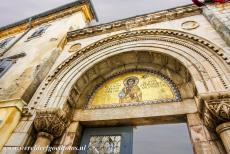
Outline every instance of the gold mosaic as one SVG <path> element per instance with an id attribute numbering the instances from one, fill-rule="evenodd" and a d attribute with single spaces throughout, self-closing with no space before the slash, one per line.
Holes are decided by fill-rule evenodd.
<path id="1" fill-rule="evenodd" d="M 172 87 L 169 83 L 165 78 L 163 78 L 157 74 L 154 74 L 150 72 L 129 72 L 114 77 L 107 81 L 99 87 L 93 95 L 90 101 L 90 106 L 101 106 L 105 105 L 124 104 L 128 103 L 149 102 L 161 100 L 172 100 L 176 99 L 176 96 L 174 91 Z"/>

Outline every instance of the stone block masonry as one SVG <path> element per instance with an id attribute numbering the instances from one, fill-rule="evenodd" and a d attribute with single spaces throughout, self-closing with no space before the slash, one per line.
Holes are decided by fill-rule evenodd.
<path id="1" fill-rule="evenodd" d="M 203 8 L 203 13 L 212 25 L 219 33 L 221 36 L 226 42 L 230 47 L 230 2 L 226 2 L 228 3 L 218 4 L 220 3 L 210 4 L 208 5 Z"/>

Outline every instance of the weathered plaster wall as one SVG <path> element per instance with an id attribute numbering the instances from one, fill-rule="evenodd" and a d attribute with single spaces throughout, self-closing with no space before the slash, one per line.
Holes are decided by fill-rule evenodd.
<path id="1" fill-rule="evenodd" d="M 86 25 L 85 20 L 82 13 L 80 12 L 71 16 L 60 19 L 54 22 L 50 23 L 51 25 L 44 34 L 40 37 L 32 39 L 28 41 L 27 39 L 34 31 L 37 27 L 34 28 L 26 35 L 5 54 L 3 58 L 6 57 L 12 56 L 19 53 L 24 52 L 26 56 L 18 59 L 14 65 L 8 70 L 0 80 L 0 100 L 14 99 L 23 97 L 27 102 L 31 96 L 36 89 L 36 88 L 43 79 L 46 74 L 49 70 L 49 69 L 55 61 L 61 51 L 61 47 L 59 46 L 60 42 L 64 39 L 67 32 L 70 28 L 72 29 L 81 28 Z M 29 92 L 25 96 L 25 91 Z M 29 90 L 26 89 L 29 88 Z"/>
<path id="2" fill-rule="evenodd" d="M 30 99 L 35 91 L 46 75 L 61 52 L 62 50 L 62 46 L 65 42 L 66 33 L 70 30 L 73 30 L 85 27 L 87 25 L 85 16 L 84 16 L 83 12 L 78 12 L 76 13 L 46 24 L 44 25 L 51 24 L 48 28 L 45 33 L 43 33 L 41 37 L 34 38 L 30 40 L 26 39 L 39 27 L 34 27 L 0 58 L 5 58 L 16 55 L 20 53 L 24 53 L 27 54 L 23 57 L 16 59 L 16 63 L 14 63 L 10 69 L 0 78 L 0 118 L 2 121 L 0 127 L 0 136 L 1 140 L 0 145 L 0 150 L 4 144 L 7 146 L 14 146 L 14 145 L 22 142 L 26 142 L 25 138 L 29 136 L 30 132 L 26 131 L 24 127 L 19 130 L 14 130 L 16 126 L 20 120 L 22 112 L 22 108 Z M 12 44 L 15 40 L 24 33 L 21 33 L 16 35 L 14 39 L 10 42 L 6 48 Z M 8 140 L 7 144 L 4 143 Z M 8 138 L 11 136 L 11 139 Z"/>

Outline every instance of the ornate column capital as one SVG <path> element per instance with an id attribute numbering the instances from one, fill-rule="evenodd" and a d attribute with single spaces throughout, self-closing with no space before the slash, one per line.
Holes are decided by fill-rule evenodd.
<path id="1" fill-rule="evenodd" d="M 203 112 L 203 116 L 205 125 L 209 127 L 210 128 L 215 129 L 217 126 L 218 125 L 222 123 L 229 122 L 230 120 L 230 98 L 216 98 L 212 99 L 204 100 Z"/>
<path id="2" fill-rule="evenodd" d="M 36 112 L 36 116 L 34 120 L 34 126 L 37 131 L 41 134 L 41 132 L 52 135 L 53 138 L 59 137 L 61 136 L 68 125 L 69 123 L 69 119 L 66 112 L 60 109 L 52 109 L 48 110 L 41 110 Z"/>

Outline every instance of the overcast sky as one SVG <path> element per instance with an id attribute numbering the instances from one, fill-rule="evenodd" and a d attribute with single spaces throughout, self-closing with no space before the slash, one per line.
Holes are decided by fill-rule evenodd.
<path id="1" fill-rule="evenodd" d="M 143 14 L 158 11 L 164 9 L 176 7 L 176 6 L 190 4 L 192 0 L 91 0 L 94 5 L 100 23 L 110 22 L 111 21 L 129 17 Z M 10 24 L 15 22 L 29 17 L 36 14 L 46 11 L 65 4 L 75 1 L 76 0 L 1 0 L 0 7 L 0 27 Z"/>

